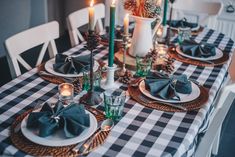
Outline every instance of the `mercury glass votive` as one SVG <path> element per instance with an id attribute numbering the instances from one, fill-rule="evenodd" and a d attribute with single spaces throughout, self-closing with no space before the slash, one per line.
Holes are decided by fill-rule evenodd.
<path id="1" fill-rule="evenodd" d="M 74 93 L 74 86 L 72 84 L 68 83 L 63 83 L 58 86 L 59 94 L 59 101 L 60 101 L 65 105 L 67 105 L 71 103 L 72 101 L 73 103 Z"/>

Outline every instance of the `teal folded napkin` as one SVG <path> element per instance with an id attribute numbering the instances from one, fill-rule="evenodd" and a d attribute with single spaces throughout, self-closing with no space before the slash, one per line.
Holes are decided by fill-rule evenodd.
<path id="1" fill-rule="evenodd" d="M 176 75 L 169 76 L 158 73 L 156 73 L 150 72 L 147 77 L 146 76 L 145 83 L 148 91 L 149 90 L 151 94 L 151 95 L 167 100 L 171 99 L 176 100 L 180 100 L 180 98 L 178 94 L 176 93 L 189 94 L 192 92 L 192 88 L 191 83 L 187 78 L 187 76 L 183 74 L 184 75 L 174 76 Z"/>
<path id="2" fill-rule="evenodd" d="M 90 119 L 89 114 L 86 113 L 83 105 L 75 104 L 71 104 L 65 107 L 63 106 L 61 102 L 57 102 L 54 108 L 53 108 L 49 105 L 51 104 L 45 103 L 42 108 L 39 112 L 33 112 L 29 114 L 27 122 L 27 128 L 38 128 L 40 137 L 46 137 L 55 133 L 57 130 L 62 129 L 66 138 L 71 138 L 80 135 L 84 130 L 90 126 Z"/>
<path id="3" fill-rule="evenodd" d="M 188 22 L 186 18 L 184 18 L 180 20 L 175 20 L 167 21 L 167 24 L 171 26 L 171 27 L 178 28 L 184 28 L 188 27 L 192 29 L 195 28 L 199 27 L 198 26 L 198 24 L 196 23 L 192 23 Z"/>
<path id="4" fill-rule="evenodd" d="M 79 74 L 79 73 L 84 71 L 85 70 L 89 70 L 90 66 L 90 55 L 86 55 L 74 57 L 62 54 L 57 54 L 55 58 L 55 64 L 53 64 L 53 69 L 57 72 L 64 74 Z"/>
<path id="5" fill-rule="evenodd" d="M 207 58 L 213 56 L 217 55 L 216 54 L 216 49 L 214 45 L 213 44 L 205 43 L 198 43 L 193 40 L 185 40 L 180 46 L 181 51 L 186 54 L 194 57 L 198 57 Z"/>

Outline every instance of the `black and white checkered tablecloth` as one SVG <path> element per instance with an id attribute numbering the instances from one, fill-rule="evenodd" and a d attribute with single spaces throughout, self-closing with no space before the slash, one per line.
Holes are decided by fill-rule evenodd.
<path id="1" fill-rule="evenodd" d="M 204 130 L 211 112 L 213 112 L 213 101 L 227 73 L 227 71 L 230 61 L 226 64 L 215 67 L 202 67 L 190 65 L 176 61 L 174 74 L 185 74 L 192 79 L 196 80 L 201 83 L 206 87 L 210 89 L 210 95 L 208 103 L 203 108 L 198 111 L 194 111 L 185 113 L 172 113 L 149 109 L 135 102 L 128 97 L 126 101 L 124 110 L 125 114 L 123 118 L 116 124 L 104 145 L 103 145 L 88 155 L 92 157 L 97 156 L 119 156 L 123 157 L 128 156 L 147 156 L 151 157 L 162 156 L 192 156 L 195 150 L 197 135 Z M 35 68 L 8 83 L 0 88 L 0 154 L 6 155 L 23 156 L 28 156 L 13 146 L 9 137 L 9 129 L 15 118 L 35 105 L 38 99 L 41 99 L 45 101 L 54 101 L 58 98 L 57 91 L 57 86 L 51 83 L 46 82 L 38 76 Z M 212 30 L 206 29 L 194 39 L 199 42 L 202 41 L 214 44 L 226 52 L 231 54 L 235 47 L 233 41 L 224 35 Z M 107 58 L 107 48 L 101 45 L 95 52 L 95 58 L 106 60 Z M 80 45 L 67 51 L 68 54 L 90 53 L 83 48 L 84 45 Z M 127 89 L 124 85 L 120 84 L 120 88 Z"/>

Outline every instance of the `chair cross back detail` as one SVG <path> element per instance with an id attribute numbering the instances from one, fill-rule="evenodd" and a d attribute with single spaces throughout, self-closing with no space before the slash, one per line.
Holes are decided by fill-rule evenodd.
<path id="1" fill-rule="evenodd" d="M 7 55 L 9 65 L 10 67 L 12 78 L 16 77 L 22 74 L 19 65 L 19 63 L 25 68 L 28 70 L 32 69 L 32 68 L 21 56 L 22 53 L 30 49 L 39 45 L 43 44 L 42 48 L 40 52 L 35 66 L 37 66 L 42 63 L 42 61 L 48 47 L 48 50 L 50 58 L 52 58 L 57 54 L 57 50 L 54 39 L 58 38 L 59 36 L 59 26 L 58 22 L 54 21 L 35 27 L 32 28 L 19 33 L 9 38 L 5 41 L 5 45 L 8 52 L 8 57 Z"/>
<path id="2" fill-rule="evenodd" d="M 203 25 L 207 24 L 209 18 L 214 16 L 214 17 L 220 14 L 223 8 L 223 4 L 220 2 L 211 2 L 199 0 L 178 0 L 172 5 L 173 9 L 174 13 L 173 13 L 175 17 L 181 18 L 186 15 L 192 16 L 196 16 L 197 18 L 197 22 Z"/>
<path id="3" fill-rule="evenodd" d="M 88 19 L 89 14 L 88 7 L 87 7 L 74 12 L 69 15 L 67 19 L 67 23 L 69 31 L 70 40 L 71 42 L 71 46 L 73 47 L 79 44 L 79 39 L 81 42 L 85 41 L 85 40 L 82 35 L 78 29 L 79 27 L 84 26 L 84 25 L 89 23 L 89 17 Z M 100 32 L 100 34 L 102 33 L 104 29 L 103 25 L 102 20 L 105 16 L 105 7 L 103 3 L 99 3 L 99 4 L 94 5 L 95 15 L 96 32 Z"/>

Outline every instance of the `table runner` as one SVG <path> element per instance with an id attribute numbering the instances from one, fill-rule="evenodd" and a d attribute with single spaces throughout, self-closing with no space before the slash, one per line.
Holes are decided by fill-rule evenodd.
<path id="1" fill-rule="evenodd" d="M 222 66 L 212 67 L 202 67 L 190 65 L 176 61 L 174 74 L 185 74 L 191 78 L 201 83 L 206 87 L 210 89 L 210 95 L 208 104 L 198 111 L 194 111 L 185 113 L 171 113 L 154 110 L 145 107 L 137 103 L 128 97 L 126 101 L 124 111 L 125 115 L 120 122 L 116 124 L 107 140 L 105 144 L 90 154 L 88 156 L 174 156 L 192 156 L 195 149 L 196 140 L 198 134 L 206 129 L 207 123 L 211 113 L 213 110 L 213 101 L 227 73 L 228 66 L 230 61 L 226 64 Z M 41 99 L 45 101 L 55 101 L 58 97 L 56 85 L 47 82 L 40 78 L 36 73 L 36 69 L 33 69 L 8 83 L 0 88 L 0 154 L 20 156 L 26 156 L 27 154 L 15 148 L 12 144 L 9 137 L 9 129 L 11 124 L 18 115 L 31 108 L 35 105 L 38 99 Z M 196 37 L 194 37 L 196 41 L 202 41 L 215 44 L 227 53 L 234 51 L 234 42 L 222 34 L 212 30 L 206 29 Z M 107 48 L 101 45 L 94 52 L 96 60 L 97 59 L 107 60 Z M 88 54 L 83 44 L 73 48 L 66 52 L 68 54 Z M 120 88 L 127 89 L 125 85 L 120 84 Z"/>

